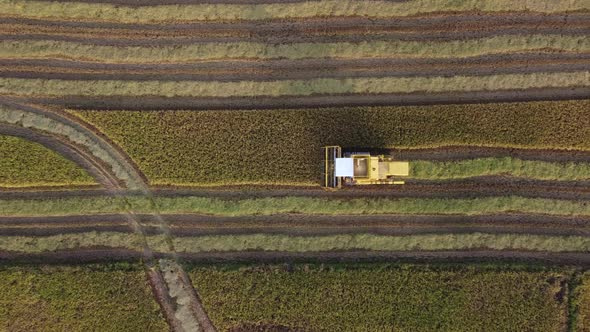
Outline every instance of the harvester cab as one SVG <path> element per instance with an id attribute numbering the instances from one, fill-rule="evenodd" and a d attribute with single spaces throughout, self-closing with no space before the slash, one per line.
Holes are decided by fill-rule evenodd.
<path id="1" fill-rule="evenodd" d="M 409 162 L 394 160 L 393 156 L 377 155 L 372 155 L 367 152 L 354 152 L 342 153 L 341 147 L 337 146 L 324 146 L 325 158 L 325 166 L 324 186 L 327 188 L 339 188 L 343 185 L 364 185 L 387 184 L 399 185 L 404 184 L 403 178 L 409 176 Z"/>

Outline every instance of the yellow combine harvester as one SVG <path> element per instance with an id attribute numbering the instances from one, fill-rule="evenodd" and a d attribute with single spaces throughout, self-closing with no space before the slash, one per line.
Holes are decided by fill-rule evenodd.
<path id="1" fill-rule="evenodd" d="M 405 161 L 395 161 L 392 156 L 380 155 L 376 156 L 363 152 L 355 152 L 342 154 L 342 149 L 338 146 L 325 146 L 325 178 L 324 186 L 330 188 L 340 188 L 342 184 L 347 185 L 399 184 L 405 184 L 401 178 L 409 176 L 409 162 Z"/>

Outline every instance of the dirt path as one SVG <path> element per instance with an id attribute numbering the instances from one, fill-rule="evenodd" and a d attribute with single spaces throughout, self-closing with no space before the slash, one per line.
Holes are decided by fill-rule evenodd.
<path id="1" fill-rule="evenodd" d="M 546 181 L 514 178 L 498 176 L 492 176 L 453 180 L 430 181 L 422 180 L 408 180 L 404 186 L 384 186 L 380 185 L 356 187 L 344 187 L 337 191 L 327 191 L 320 187 L 266 186 L 224 186 L 213 188 L 184 188 L 152 187 L 153 197 L 173 197 L 194 196 L 227 199 L 233 199 L 298 196 L 303 197 L 348 198 L 376 197 L 393 198 L 413 197 L 418 198 L 460 198 L 506 196 L 512 195 L 525 197 L 536 198 L 577 200 L 590 200 L 590 181 Z M 97 197 L 109 195 L 107 191 L 99 189 L 95 190 L 84 190 L 16 191 L 0 191 L 0 199 L 25 199 L 83 197 Z M 116 195 L 141 195 L 137 192 L 121 190 Z"/>
<path id="2" fill-rule="evenodd" d="M 38 104 L 57 105 L 62 107 L 71 108 L 97 110 L 140 110 L 144 111 L 155 110 L 229 110 L 265 109 L 290 108 L 294 109 L 305 108 L 339 107 L 350 106 L 383 106 L 486 103 L 558 100 L 587 99 L 590 94 L 590 87 L 579 87 L 577 88 L 539 88 L 519 90 L 507 90 L 433 93 L 379 94 L 327 95 L 316 95 L 300 97 L 285 96 L 279 97 L 261 97 L 251 98 L 245 97 L 211 98 L 177 97 L 171 98 L 155 96 L 130 97 L 122 96 L 97 97 L 81 96 L 45 97 L 13 97 L 14 100 L 27 101 Z"/>
<path id="3" fill-rule="evenodd" d="M 481 250 L 473 250 L 469 251 L 395 251 L 391 252 L 383 251 L 340 251 L 302 253 L 286 252 L 261 252 L 257 251 L 197 253 L 181 254 L 182 258 L 188 261 L 203 263 L 211 263 L 228 262 L 237 263 L 241 262 L 250 263 L 263 263 L 308 262 L 312 261 L 321 262 L 362 262 L 392 261 L 426 262 L 444 260 L 445 262 L 468 263 L 496 261 L 538 262 L 548 264 L 590 266 L 590 255 L 586 253 L 560 253 L 525 251 Z"/>
<path id="4" fill-rule="evenodd" d="M 91 22 L 59 21 L 5 17 L 0 19 L 0 33 L 34 33 L 93 36 L 108 38 L 186 38 L 191 36 L 236 37 L 249 38 L 253 40 L 273 38 L 298 38 L 332 36 L 351 34 L 374 34 L 403 33 L 407 35 L 422 33 L 426 34 L 437 33 L 470 32 L 481 33 L 514 29 L 555 32 L 560 30 L 574 32 L 589 28 L 588 15 L 583 13 L 545 14 L 520 12 L 496 13 L 476 13 L 465 12 L 461 13 L 432 14 L 419 16 L 387 18 L 341 17 L 320 17 L 300 19 L 283 19 L 258 21 L 206 22 L 158 24 L 129 24 L 106 22 Z"/>
<path id="5" fill-rule="evenodd" d="M 201 62 L 190 64 L 112 64 L 58 60 L 0 60 L 0 77 L 76 80 L 128 80 L 141 81 L 145 80 L 174 81 L 194 80 L 203 81 L 260 81 L 294 79 L 363 77 L 419 77 L 464 75 L 477 76 L 520 73 L 551 72 L 569 72 L 590 70 L 590 54 L 551 53 L 528 53 L 526 54 L 494 55 L 461 59 L 380 59 L 334 60 L 318 59 L 302 60 L 242 61 L 227 61 Z"/>

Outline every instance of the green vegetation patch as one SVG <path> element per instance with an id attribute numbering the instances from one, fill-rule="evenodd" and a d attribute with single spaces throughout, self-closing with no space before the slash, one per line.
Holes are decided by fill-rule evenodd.
<path id="1" fill-rule="evenodd" d="M 0 236 L 0 251 L 6 251 L 32 253 L 49 252 L 63 250 L 86 248 L 103 248 L 107 247 L 112 248 L 125 248 L 140 251 L 142 248 L 142 240 L 138 235 L 130 233 L 102 232 L 96 232 L 75 233 L 70 233 L 47 236 Z"/>
<path id="2" fill-rule="evenodd" d="M 582 236 L 552 236 L 538 235 L 470 233 L 468 234 L 438 234 L 391 236 L 368 234 L 347 234 L 324 236 L 298 236 L 263 234 L 241 235 L 219 235 L 192 237 L 181 237 L 173 239 L 176 250 L 189 253 L 193 253 L 217 251 L 243 251 L 248 250 L 298 252 L 312 252 L 350 250 L 396 251 L 423 251 L 486 249 L 499 250 L 521 250 L 559 252 L 590 252 L 590 239 Z M 161 239 L 154 238 L 152 248 L 159 248 Z"/>
<path id="3" fill-rule="evenodd" d="M 565 329 L 567 296 L 563 287 L 570 276 L 570 271 L 528 270 L 503 266 L 450 266 L 365 264 L 333 265 L 297 265 L 287 267 L 261 265 L 249 266 L 196 266 L 189 273 L 210 317 L 221 331 L 240 326 L 267 325 L 280 325 L 309 330 L 374 331 L 476 331 L 480 330 L 501 331 L 530 330 L 535 331 L 557 331 Z"/>
<path id="4" fill-rule="evenodd" d="M 26 140 L 22 138 L 0 135 L 0 187 L 8 187 L 12 188 L 21 187 L 64 186 L 71 186 L 92 185 L 96 183 L 92 177 L 83 169 L 71 161 L 37 143 Z"/>
<path id="5" fill-rule="evenodd" d="M 394 107 L 356 107 L 324 109 L 230 111 L 166 111 L 150 112 L 128 111 L 71 111 L 98 128 L 124 149 L 137 164 L 153 185 L 294 184 L 320 185 L 322 177 L 322 147 L 326 145 L 339 145 L 345 147 L 384 148 L 405 148 L 436 147 L 450 145 L 465 145 L 530 148 L 575 149 L 590 149 L 590 100 L 574 101 Z"/>
<path id="6" fill-rule="evenodd" d="M 21 96 L 66 96 L 71 95 L 94 96 L 148 96 L 183 97 L 209 97 L 308 96 L 318 94 L 360 94 L 373 93 L 378 94 L 424 92 L 483 91 L 561 87 L 584 87 L 590 85 L 590 72 L 507 74 L 483 76 L 421 77 L 349 78 L 320 78 L 304 80 L 252 81 L 225 82 L 217 81 L 137 81 L 107 80 L 90 81 L 45 79 L 0 78 L 0 93 Z"/>
<path id="7" fill-rule="evenodd" d="M 68 2 L 55 2 L 12 0 L 1 0 L 0 5 L 0 12 L 9 16 L 52 19 L 110 21 L 129 23 L 145 23 L 216 20 L 254 20 L 335 16 L 357 16 L 380 17 L 410 16 L 422 13 L 468 11 L 488 11 L 492 12 L 517 11 L 529 11 L 547 13 L 588 10 L 590 6 L 583 0 L 558 1 L 546 3 L 533 0 L 513 1 L 509 0 L 481 1 L 419 0 L 399 2 L 379 1 L 331 0 L 304 2 L 256 4 L 215 4 L 171 5 L 129 7 L 115 4 Z"/>
<path id="8" fill-rule="evenodd" d="M 111 265 L 55 266 L 0 266 L 0 330 L 5 331 L 166 331 L 168 327 L 152 294 L 143 270 L 139 265 L 115 264 Z"/>
<path id="9" fill-rule="evenodd" d="M 590 205 L 583 201 L 575 201 L 554 199 L 529 198 L 517 196 L 486 197 L 478 198 L 456 198 L 452 199 L 442 198 L 371 198 L 337 199 L 310 197 L 278 197 L 247 199 L 227 199 L 191 196 L 183 197 L 156 197 L 152 199 L 132 196 L 127 198 L 115 197 L 75 197 L 55 199 L 36 199 L 32 200 L 18 199 L 0 200 L 0 214 L 7 216 L 31 216 L 105 214 L 124 213 L 129 211 L 148 214 L 156 213 L 171 214 L 198 214 L 226 216 L 290 214 L 343 215 L 384 214 L 458 214 L 473 215 L 520 212 L 524 213 L 578 216 L 590 216 Z"/>
<path id="10" fill-rule="evenodd" d="M 353 43 L 346 42 L 336 43 L 311 43 L 273 44 L 251 42 L 215 43 L 201 43 L 178 46 L 149 47 L 131 46 L 126 47 L 94 45 L 60 41 L 8 41 L 0 42 L 0 57 L 8 58 L 35 57 L 62 58 L 108 62 L 172 62 L 176 63 L 203 60 L 230 59 L 296 59 L 333 57 L 338 58 L 364 58 L 368 57 L 411 58 L 421 57 L 428 58 L 450 58 L 479 56 L 490 54 L 510 53 L 545 50 L 550 49 L 571 52 L 586 52 L 590 50 L 590 41 L 584 36 L 538 35 L 502 35 L 488 38 L 436 42 L 404 41 L 372 41 Z"/>
<path id="11" fill-rule="evenodd" d="M 441 162 L 423 161 L 411 161 L 410 178 L 430 180 L 437 179 L 459 179 L 478 176 L 482 176 L 505 175 L 532 179 L 568 181 L 585 180 L 590 178 L 590 163 L 566 162 L 549 162 L 525 160 L 515 158 L 506 157 L 502 158 L 485 158 L 469 160 Z"/>

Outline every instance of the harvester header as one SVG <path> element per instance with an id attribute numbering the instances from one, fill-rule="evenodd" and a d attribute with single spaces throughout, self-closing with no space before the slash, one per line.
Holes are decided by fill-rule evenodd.
<path id="1" fill-rule="evenodd" d="M 330 188 L 339 188 L 343 185 L 364 185 L 387 184 L 404 184 L 403 178 L 409 176 L 409 162 L 394 160 L 393 156 L 377 155 L 372 155 L 367 152 L 348 152 L 343 154 L 340 146 L 324 146 L 325 158 L 325 167 L 324 186 Z"/>

